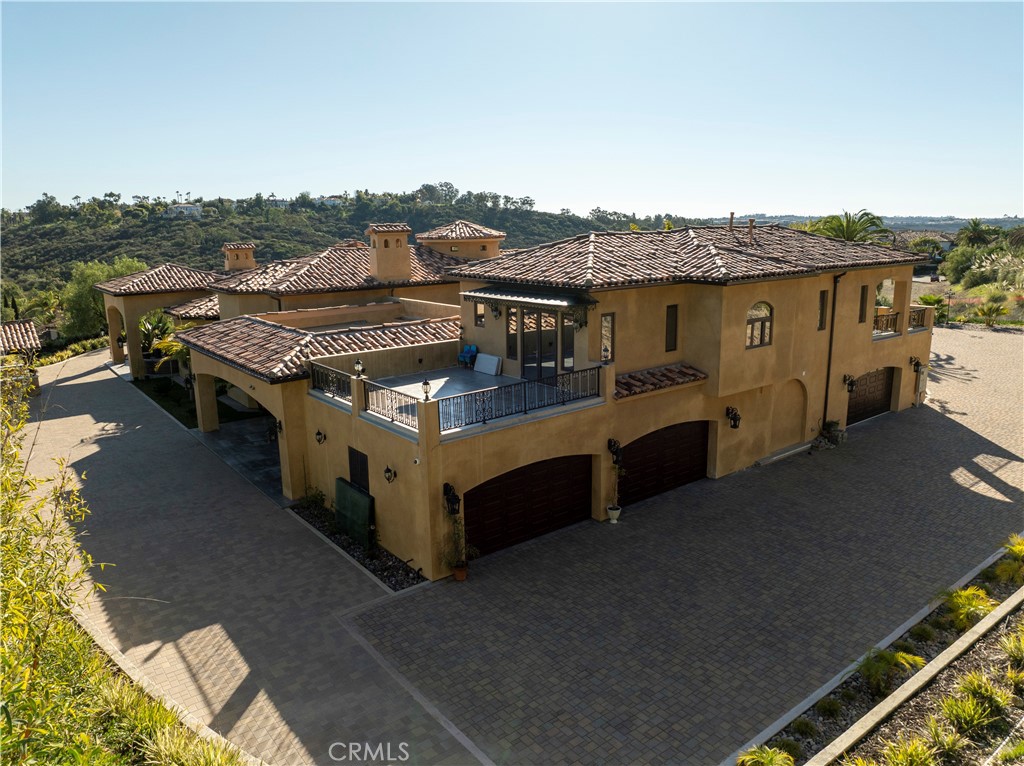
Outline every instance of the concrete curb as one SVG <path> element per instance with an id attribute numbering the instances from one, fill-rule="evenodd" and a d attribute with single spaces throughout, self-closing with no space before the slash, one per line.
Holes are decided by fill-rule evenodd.
<path id="1" fill-rule="evenodd" d="M 948 647 L 925 667 L 916 673 L 895 691 L 854 724 L 842 735 L 808 761 L 805 766 L 828 766 L 863 739 L 900 707 L 919 692 L 950 664 L 963 654 L 995 626 L 1024 603 L 1024 588 L 1021 588 Z"/>
<path id="2" fill-rule="evenodd" d="M 143 689 L 149 696 L 158 701 L 174 713 L 182 724 L 202 738 L 226 745 L 240 756 L 242 761 L 251 766 L 268 766 L 266 762 L 246 752 L 240 747 L 209 727 L 193 714 L 170 698 L 132 661 L 119 650 L 116 645 L 99 630 L 81 607 L 77 607 L 70 612 L 76 621 L 95 643 L 120 669 L 129 678 Z"/>

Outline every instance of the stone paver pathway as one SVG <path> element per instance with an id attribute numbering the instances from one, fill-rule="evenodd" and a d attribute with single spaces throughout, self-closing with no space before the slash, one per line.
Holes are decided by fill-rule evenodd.
<path id="1" fill-rule="evenodd" d="M 102 575 L 111 590 L 93 605 L 93 616 L 116 644 L 173 698 L 250 751 L 278 764 L 327 763 L 330 742 L 407 743 L 410 763 L 609 764 L 638 763 L 717 764 L 994 551 L 1009 532 L 1022 530 L 1022 336 L 981 330 L 936 330 L 929 406 L 860 423 L 842 449 L 794 457 L 717 481 L 701 481 L 628 508 L 618 526 L 584 523 L 476 562 L 467 583 L 442 583 L 392 597 L 216 459 L 189 434 L 103 368 L 98 354 L 68 364 L 49 402 L 35 458 L 70 453 L 76 471 L 90 472 L 84 489 L 94 511 L 85 545 L 99 559 L 119 564 Z"/>
<path id="2" fill-rule="evenodd" d="M 389 595 L 389 591 L 262 494 L 141 393 L 104 367 L 105 350 L 39 370 L 44 392 L 33 406 L 43 413 L 30 468 L 41 476 L 49 471 L 49 458 L 67 456 L 77 474 L 88 474 L 81 489 L 92 510 L 82 544 L 98 561 L 116 564 L 97 576 L 109 589 L 92 600 L 86 614 L 95 627 L 172 700 L 252 754 L 275 764 L 332 763 L 327 752 L 333 742 L 415 742 L 420 763 L 468 763 L 476 760 L 348 631 L 339 618 L 349 609 Z"/>

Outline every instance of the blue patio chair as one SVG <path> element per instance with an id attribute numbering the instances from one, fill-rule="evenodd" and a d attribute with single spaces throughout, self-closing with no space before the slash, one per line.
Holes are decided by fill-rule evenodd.
<path id="1" fill-rule="evenodd" d="M 460 366 L 472 367 L 475 363 L 475 361 L 478 351 L 477 346 L 473 344 L 466 344 L 462 352 L 458 356 L 458 362 Z"/>

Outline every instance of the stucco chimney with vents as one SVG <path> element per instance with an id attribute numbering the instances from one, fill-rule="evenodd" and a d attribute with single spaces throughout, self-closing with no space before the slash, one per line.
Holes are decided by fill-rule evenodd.
<path id="1" fill-rule="evenodd" d="M 732 231 L 733 229 L 735 212 L 730 212 L 729 221 L 729 230 Z"/>
<path id="2" fill-rule="evenodd" d="M 234 242 L 230 243 L 225 243 L 222 248 L 225 257 L 224 268 L 227 271 L 245 270 L 257 268 L 254 256 L 255 243 L 249 242 L 245 243 L 239 242 Z"/>
<path id="3" fill-rule="evenodd" d="M 755 218 L 748 218 L 748 235 L 750 244 L 754 244 L 754 230 Z"/>
<path id="4" fill-rule="evenodd" d="M 399 223 L 372 223 L 366 231 L 370 241 L 370 252 L 369 269 L 370 275 L 381 282 L 408 281 L 411 277 L 410 254 L 408 238 L 412 231 L 408 225 Z"/>

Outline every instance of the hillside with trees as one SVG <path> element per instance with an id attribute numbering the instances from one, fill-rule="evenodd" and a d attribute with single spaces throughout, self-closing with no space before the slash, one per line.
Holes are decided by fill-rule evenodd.
<path id="1" fill-rule="evenodd" d="M 2 211 L 4 280 L 12 282 L 25 292 L 59 288 L 70 279 L 74 262 L 98 261 L 109 265 L 122 258 L 137 259 L 151 266 L 170 261 L 199 268 L 218 269 L 223 265 L 222 244 L 232 241 L 257 241 L 260 262 L 300 256 L 347 238 L 363 239 L 368 223 L 388 221 L 407 222 L 416 233 L 461 218 L 508 232 L 505 248 L 520 248 L 597 229 L 662 228 L 665 217 L 679 224 L 691 221 L 670 214 L 643 217 L 596 208 L 583 217 L 566 210 L 554 214 L 534 210 L 534 199 L 487 192 L 461 192 L 450 183 L 443 182 L 402 193 L 347 192 L 324 201 L 305 193 L 287 202 L 259 194 L 241 201 L 189 199 L 190 204 L 201 206 L 201 219 L 168 216 L 176 200 L 135 196 L 127 203 L 115 192 L 65 205 L 46 193 L 23 212 Z"/>

